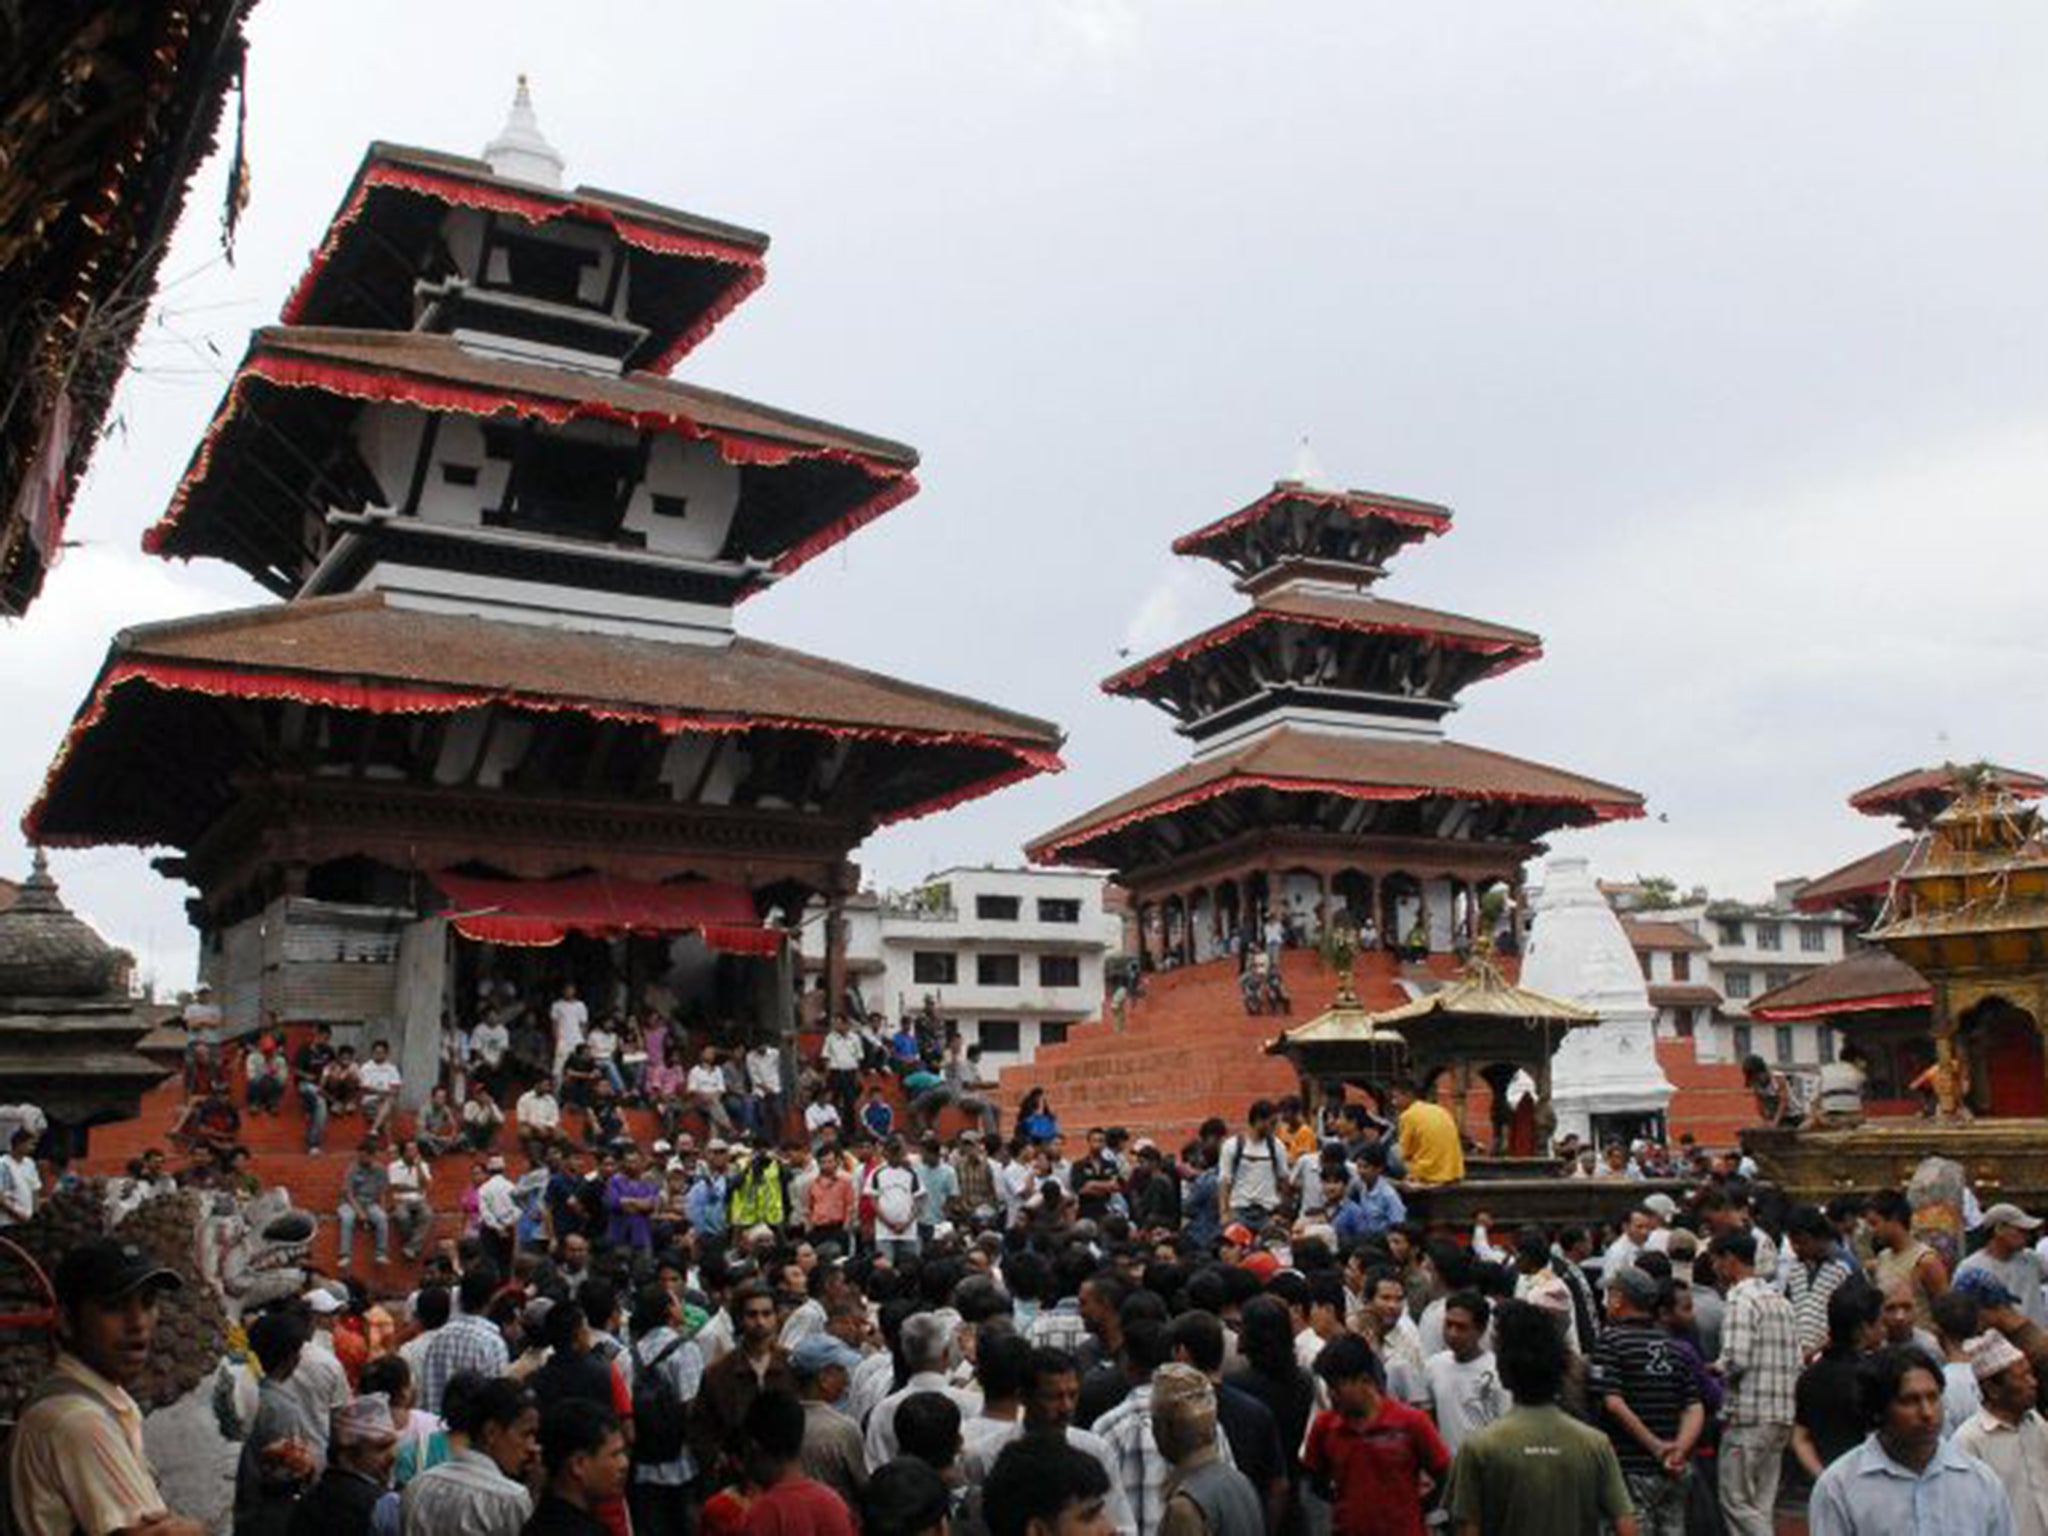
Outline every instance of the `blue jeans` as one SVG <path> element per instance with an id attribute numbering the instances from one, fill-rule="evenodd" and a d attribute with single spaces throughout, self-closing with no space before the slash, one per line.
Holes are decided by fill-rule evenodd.
<path id="1" fill-rule="evenodd" d="M 353 1206 L 345 1202 L 338 1210 L 340 1263 L 346 1268 L 352 1261 L 352 1251 L 357 1212 Z M 389 1222 L 388 1213 L 381 1207 L 373 1206 L 368 1210 L 367 1221 L 373 1232 L 375 1258 L 380 1263 L 384 1261 L 388 1250 Z"/>
<path id="2" fill-rule="evenodd" d="M 324 1097 L 317 1087 L 309 1087 L 302 1082 L 298 1086 L 298 1094 L 307 1118 L 306 1147 L 308 1151 L 320 1151 L 328 1117 L 328 1107 Z"/>

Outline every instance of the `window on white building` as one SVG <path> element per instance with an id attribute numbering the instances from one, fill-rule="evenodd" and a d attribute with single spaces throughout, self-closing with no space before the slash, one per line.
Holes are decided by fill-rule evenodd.
<path id="1" fill-rule="evenodd" d="M 1759 921 L 1755 926 L 1755 942 L 1757 949 L 1775 951 L 1782 948 L 1782 937 L 1781 924 L 1774 921 Z"/>
<path id="2" fill-rule="evenodd" d="M 1081 900 L 1070 898 L 1040 898 L 1037 902 L 1037 913 L 1039 921 L 1047 923 L 1078 924 L 1081 916 Z"/>
<path id="3" fill-rule="evenodd" d="M 1794 1034 L 1791 1025 L 1778 1025 L 1774 1031 L 1775 1038 L 1774 1043 L 1777 1060 L 1780 1065 L 1790 1065 L 1795 1061 Z"/>
<path id="4" fill-rule="evenodd" d="M 1717 925 L 1720 944 L 1725 947 L 1740 947 L 1745 943 L 1743 923 L 1736 921 L 1719 921 Z"/>
<path id="5" fill-rule="evenodd" d="M 1747 999 L 1751 994 L 1751 978 L 1748 972 L 1740 971 L 1728 971 L 1724 977 L 1724 989 L 1727 996 L 1732 999 Z"/>
<path id="6" fill-rule="evenodd" d="M 1643 950 L 1638 952 L 1639 965 L 1643 976 L 1646 981 L 1654 981 L 1653 954 L 1650 950 Z"/>
<path id="7" fill-rule="evenodd" d="M 1792 973 L 1787 970 L 1766 970 L 1765 977 L 1765 990 L 1774 990 L 1789 984 L 1792 978 Z"/>
<path id="8" fill-rule="evenodd" d="M 1836 1060 L 1835 1032 L 1831 1026 L 1823 1024 L 1816 1028 L 1819 1060 L 1824 1063 Z"/>
<path id="9" fill-rule="evenodd" d="M 957 984 L 958 978 L 957 956 L 950 952 L 917 951 L 913 953 L 913 982 L 919 985 L 951 986 Z"/>
<path id="10" fill-rule="evenodd" d="M 1803 953 L 1824 953 L 1826 949 L 1826 930 L 1818 924 L 1801 925 L 1799 930 L 1800 946 Z"/>
<path id="11" fill-rule="evenodd" d="M 1018 921 L 1021 914 L 1021 898 L 1013 895 L 983 894 L 975 896 L 975 914 L 978 919 L 992 921 Z"/>
<path id="12" fill-rule="evenodd" d="M 1674 982 L 1687 982 L 1691 981 L 1690 954 L 1682 951 L 1672 952 L 1671 959 L 1672 978 Z"/>
<path id="13" fill-rule="evenodd" d="M 1744 1024 L 1736 1024 L 1732 1030 L 1734 1053 L 1738 1064 L 1753 1053 L 1753 1034 L 1751 1026 Z"/>
<path id="14" fill-rule="evenodd" d="M 1039 1026 L 1039 1046 L 1046 1046 L 1064 1043 L 1068 1039 L 1069 1024 L 1064 1021 L 1042 1021 Z"/>
<path id="15" fill-rule="evenodd" d="M 1038 974 L 1041 987 L 1050 988 L 1070 988 L 1080 986 L 1080 958 L 1072 955 L 1045 954 L 1038 957 Z"/>
<path id="16" fill-rule="evenodd" d="M 994 1020 L 984 1019 L 977 1024 L 976 1041 L 984 1052 L 1016 1054 L 1021 1050 L 1020 1026 L 1018 1020 Z"/>
<path id="17" fill-rule="evenodd" d="M 1014 987 L 1020 984 L 1020 968 L 1019 957 L 1014 954 L 981 954 L 976 957 L 976 984 L 986 987 Z"/>
<path id="18" fill-rule="evenodd" d="M 1693 1038 L 1695 1033 L 1696 1010 L 1689 1007 L 1674 1009 L 1674 1017 L 1676 1032 L 1679 1038 Z"/>

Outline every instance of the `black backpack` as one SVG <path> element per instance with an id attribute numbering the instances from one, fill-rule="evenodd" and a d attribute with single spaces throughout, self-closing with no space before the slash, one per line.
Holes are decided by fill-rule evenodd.
<path id="1" fill-rule="evenodd" d="M 633 1461 L 644 1464 L 659 1464 L 674 1461 L 684 1453 L 687 1411 L 671 1380 L 661 1368 L 687 1340 L 677 1337 L 648 1362 L 643 1362 L 635 1351 L 632 1402 L 634 1425 Z"/>

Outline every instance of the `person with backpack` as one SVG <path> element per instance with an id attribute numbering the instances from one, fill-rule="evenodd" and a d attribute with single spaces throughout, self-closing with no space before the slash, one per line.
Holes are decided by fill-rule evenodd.
<path id="1" fill-rule="evenodd" d="M 1249 1105 L 1246 1133 L 1226 1138 L 1221 1147 L 1218 1183 L 1218 1204 L 1228 1221 L 1241 1222 L 1256 1231 L 1280 1208 L 1288 1180 L 1286 1156 L 1276 1134 L 1276 1107 L 1268 1100 L 1260 1099 Z"/>
<path id="2" fill-rule="evenodd" d="M 658 1283 L 650 1283 L 638 1293 L 630 1320 L 632 1401 L 634 1431 L 628 1500 L 635 1536 L 685 1536 L 690 1526 L 690 1486 L 698 1473 L 687 1443 L 688 1412 L 701 1384 L 704 1368 L 700 1349 L 682 1332 L 678 1297 Z"/>

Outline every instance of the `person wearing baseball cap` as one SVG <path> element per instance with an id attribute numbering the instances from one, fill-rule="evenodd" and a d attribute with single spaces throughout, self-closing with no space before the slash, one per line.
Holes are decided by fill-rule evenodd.
<path id="1" fill-rule="evenodd" d="M 1986 1235 L 1983 1246 L 1960 1263 L 1955 1276 L 1959 1282 L 1964 1273 L 1979 1271 L 1991 1274 L 2016 1297 L 2021 1311 L 2036 1325 L 2048 1325 L 2048 1295 L 2044 1295 L 2044 1273 L 2042 1260 L 2033 1247 L 2044 1221 L 2013 1204 L 2002 1201 L 1984 1209 L 1978 1228 Z"/>
<path id="2" fill-rule="evenodd" d="M 66 1536 L 75 1530 L 98 1536 L 127 1531 L 132 1536 L 204 1536 L 201 1523 L 170 1513 L 143 1451 L 142 1411 L 128 1391 L 151 1359 L 162 1294 L 183 1288 L 180 1275 L 137 1246 L 104 1236 L 75 1246 L 62 1257 L 52 1277 L 56 1297 L 58 1354 L 53 1370 L 33 1391 L 13 1433 L 9 1455 L 9 1488 L 15 1528 L 27 1536 Z"/>
<path id="3" fill-rule="evenodd" d="M 790 1363 L 805 1416 L 800 1462 L 806 1475 L 837 1491 L 854 1508 L 868 1476 L 864 1439 L 859 1422 L 838 1407 L 863 1356 L 832 1334 L 821 1331 L 802 1340 L 790 1352 Z"/>

